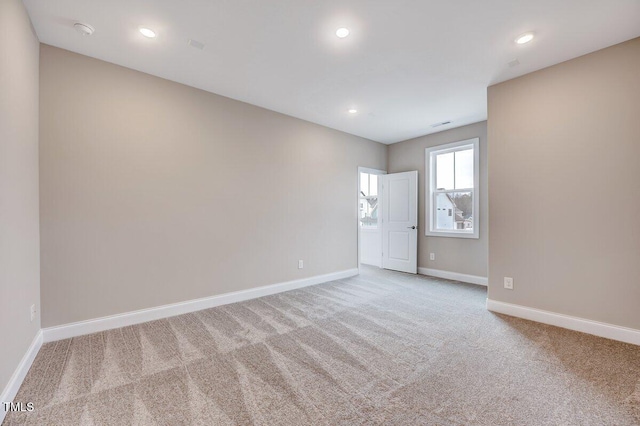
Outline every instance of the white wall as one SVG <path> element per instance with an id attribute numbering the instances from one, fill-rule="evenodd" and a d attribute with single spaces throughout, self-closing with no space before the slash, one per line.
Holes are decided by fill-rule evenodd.
<path id="1" fill-rule="evenodd" d="M 640 37 L 491 87 L 488 92 L 490 185 L 489 298 L 495 300 L 631 328 L 640 329 L 640 194 Z M 514 277 L 514 290 L 503 289 L 504 276 Z M 609 222 L 614 215 L 620 219 Z"/>
<path id="2" fill-rule="evenodd" d="M 40 298 L 39 219 L 38 192 L 38 118 L 39 114 L 38 79 L 39 43 L 22 2 L 18 0 L 1 0 L 0 5 L 0 337 L 0 390 L 4 389 L 40 328 L 40 314 L 30 321 L 30 308 L 33 303 L 39 312 Z"/>
<path id="3" fill-rule="evenodd" d="M 378 143 L 57 48 L 41 46 L 41 193 L 43 326 L 51 326 L 350 269 L 357 267 L 357 167 L 386 168 L 386 146 Z M 304 260 L 304 269 L 298 269 L 298 259 Z"/>
<path id="4" fill-rule="evenodd" d="M 419 175 L 418 182 L 419 225 L 418 240 L 418 267 L 433 269 L 478 277 L 487 277 L 488 254 L 488 229 L 487 152 L 488 146 L 486 122 L 481 122 L 393 144 L 388 146 L 388 172 L 393 173 L 414 170 L 418 170 Z M 424 230 L 428 228 L 425 219 L 425 148 L 470 139 L 477 137 L 480 141 L 480 220 L 479 239 L 454 238 L 425 236 Z M 431 261 L 429 257 L 430 252 L 436 253 L 436 261 Z"/>

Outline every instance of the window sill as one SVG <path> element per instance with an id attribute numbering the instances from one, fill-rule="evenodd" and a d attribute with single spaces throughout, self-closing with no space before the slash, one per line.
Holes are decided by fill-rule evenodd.
<path id="1" fill-rule="evenodd" d="M 479 239 L 478 233 L 472 233 L 450 232 L 445 232 L 427 231 L 424 236 L 431 237 L 439 237 L 452 238 L 475 239 Z"/>

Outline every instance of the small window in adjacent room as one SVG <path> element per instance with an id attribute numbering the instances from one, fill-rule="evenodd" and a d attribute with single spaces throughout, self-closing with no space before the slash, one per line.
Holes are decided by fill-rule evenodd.
<path id="1" fill-rule="evenodd" d="M 430 236 L 458 237 L 463 238 L 479 238 L 479 216 L 479 138 L 467 140 L 434 147 L 426 149 L 426 171 L 425 175 L 426 183 L 426 221 L 427 225 L 425 235 Z"/>
<path id="2" fill-rule="evenodd" d="M 374 229 L 378 227 L 378 176 L 379 175 L 361 172 L 360 175 L 360 224 L 362 228 Z"/>

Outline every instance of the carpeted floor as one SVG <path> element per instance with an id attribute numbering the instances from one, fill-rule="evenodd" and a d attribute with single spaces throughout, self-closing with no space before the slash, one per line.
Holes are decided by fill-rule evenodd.
<path id="1" fill-rule="evenodd" d="M 138 325 L 43 345 L 15 401 L 34 402 L 37 411 L 27 414 L 8 413 L 5 424 L 70 425 L 112 424 L 117 425 L 216 425 L 239 424 L 282 425 L 350 425 L 371 424 L 432 425 L 640 425 L 640 347 L 491 313 L 485 309 L 486 290 L 482 287 L 364 267 L 361 276 L 258 299 Z"/>

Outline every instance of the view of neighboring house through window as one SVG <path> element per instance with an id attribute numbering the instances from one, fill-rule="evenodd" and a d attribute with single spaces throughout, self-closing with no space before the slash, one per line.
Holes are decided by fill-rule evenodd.
<path id="1" fill-rule="evenodd" d="M 364 228 L 378 228 L 378 176 L 374 174 L 360 172 L 360 186 L 359 209 L 360 225 Z"/>
<path id="2" fill-rule="evenodd" d="M 455 237 L 478 238 L 478 166 L 479 160 L 478 139 L 468 140 L 426 149 L 427 209 L 427 226 L 426 235 L 450 236 Z"/>

